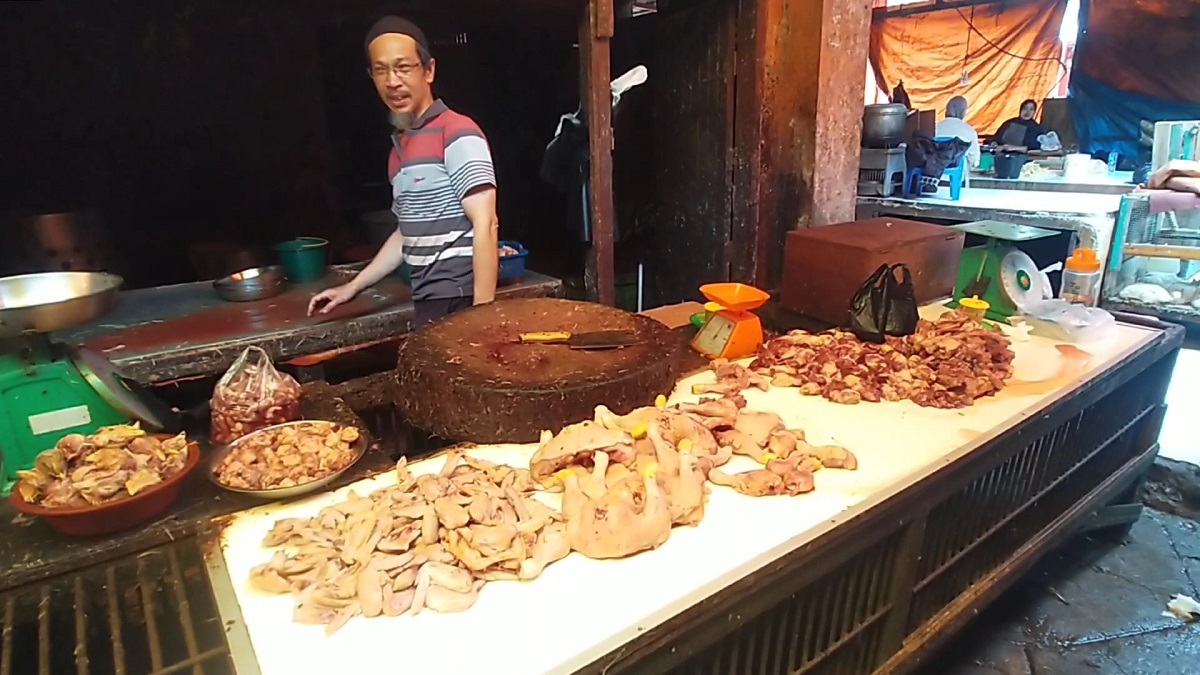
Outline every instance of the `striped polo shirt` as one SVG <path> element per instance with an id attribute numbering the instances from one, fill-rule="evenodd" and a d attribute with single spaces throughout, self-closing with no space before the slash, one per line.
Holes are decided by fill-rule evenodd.
<path id="1" fill-rule="evenodd" d="M 411 267 L 413 300 L 446 299 L 473 295 L 473 227 L 463 208 L 462 200 L 471 189 L 483 186 L 495 186 L 495 175 L 489 146 L 480 128 L 469 118 L 448 109 L 441 100 L 437 100 L 402 133 L 394 134 L 388 165 L 393 197 L 393 208 L 403 240 L 404 261 Z"/>

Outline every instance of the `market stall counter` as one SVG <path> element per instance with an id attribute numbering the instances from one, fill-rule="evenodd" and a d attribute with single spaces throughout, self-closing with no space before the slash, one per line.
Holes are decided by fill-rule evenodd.
<path id="1" fill-rule="evenodd" d="M 355 272 L 357 264 L 332 268 L 326 279 L 293 286 L 278 296 L 253 302 L 226 302 L 216 295 L 211 282 L 200 282 L 122 292 L 118 308 L 96 321 L 54 335 L 55 339 L 70 344 L 83 344 L 104 355 L 126 375 L 144 384 L 222 373 L 249 346 L 261 347 L 278 362 L 381 343 L 409 331 L 413 312 L 410 289 L 397 275 L 389 276 L 328 316 L 307 317 L 306 310 L 311 295 L 330 285 L 347 281 Z M 529 271 L 520 280 L 497 288 L 497 298 L 561 296 L 562 281 Z"/>
<path id="2" fill-rule="evenodd" d="M 1013 377 L 1001 391 L 962 409 L 941 409 L 900 401 L 844 405 L 773 386 L 743 391 L 746 409 L 777 414 L 789 429 L 803 429 L 809 443 L 838 445 L 857 456 L 857 471 L 820 470 L 813 491 L 796 496 L 751 497 L 715 485 L 698 526 L 675 528 L 659 548 L 619 560 L 596 560 L 571 553 L 532 581 L 489 581 L 466 612 L 360 618 L 348 609 L 341 630 L 293 622 L 296 599 L 264 592 L 249 581 L 276 554 L 262 542 L 281 518 L 310 519 L 336 505 L 386 489 L 394 500 L 397 480 L 443 471 L 444 458 L 432 457 L 329 493 L 236 514 L 206 559 L 239 674 L 335 670 L 366 672 L 396 667 L 415 672 L 611 673 L 704 672 L 756 673 L 897 672 L 908 670 L 1055 545 L 1084 526 L 1119 528 L 1137 518 L 1135 491 L 1156 453 L 1167 383 L 1182 339 L 1181 328 L 1119 325 L 1108 339 L 1082 347 L 1038 337 L 1014 340 Z M 536 445 L 489 445 L 464 448 L 472 460 L 528 467 Z M 696 401 L 715 376 L 706 370 L 681 380 L 666 405 Z"/>
<path id="3" fill-rule="evenodd" d="M 860 219 L 890 216 L 955 223 L 994 220 L 1020 225 L 1026 225 L 1076 233 L 1078 240 L 1067 249 L 1072 250 L 1076 245 L 1093 249 L 1103 254 L 1109 252 L 1121 200 L 1120 194 L 1100 194 L 1030 190 L 1014 190 L 974 187 L 962 191 L 959 201 L 950 199 L 947 188 L 941 188 L 938 193 L 913 199 L 890 197 L 861 196 L 857 198 L 856 217 Z"/>

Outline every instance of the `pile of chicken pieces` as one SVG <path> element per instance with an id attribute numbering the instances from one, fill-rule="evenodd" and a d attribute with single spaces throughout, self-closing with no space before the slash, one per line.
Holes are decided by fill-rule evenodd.
<path id="1" fill-rule="evenodd" d="M 933 321 L 920 319 L 914 334 L 903 337 L 888 337 L 885 344 L 863 342 L 849 332 L 837 329 L 815 334 L 797 330 L 770 340 L 761 347 L 756 359 L 750 364 L 753 385 L 765 387 L 767 382 L 776 387 L 797 387 L 802 395 L 819 396 L 838 404 L 909 400 L 921 406 L 948 409 L 968 407 L 978 398 L 998 393 L 1013 374 L 1011 342 L 999 329 L 982 325 L 961 312 L 950 310 Z M 730 387 L 744 383 L 727 376 Z"/>
<path id="2" fill-rule="evenodd" d="M 599 405 L 592 419 L 568 426 L 556 435 L 545 431 L 528 469 L 493 463 L 451 450 L 440 473 L 414 476 L 403 458 L 396 467 L 397 484 L 362 497 L 351 491 L 345 501 L 326 507 L 314 517 L 278 520 L 262 541 L 265 547 L 278 549 L 269 561 L 251 570 L 250 583 L 261 591 L 295 596 L 294 621 L 325 626 L 330 635 L 355 617 L 415 615 L 425 609 L 443 613 L 469 610 L 486 581 L 533 580 L 549 565 L 575 551 L 594 559 L 622 558 L 663 545 L 675 525 L 696 525 L 703 519 L 710 482 L 749 496 L 798 495 L 814 490 L 814 473 L 822 468 L 857 469 L 857 458 L 842 446 L 811 446 L 800 429 L 788 429 L 778 414 L 745 410 L 746 401 L 730 383 L 757 386 L 757 376 L 736 364 L 713 362 L 719 382 L 701 387 L 721 396 L 667 407 L 665 398 L 621 416 Z M 735 474 L 721 470 L 737 454 L 753 459 L 763 467 Z M 537 491 L 562 492 L 560 512 L 532 495 Z"/>
<path id="3" fill-rule="evenodd" d="M 640 408 L 620 417 L 604 406 L 597 406 L 594 419 L 566 427 L 555 436 L 546 432 L 530 464 L 531 478 L 550 491 L 563 491 L 562 510 L 566 525 L 566 539 L 572 549 L 594 559 L 617 558 L 656 548 L 666 541 L 673 525 L 697 525 L 703 517 L 709 482 L 749 496 L 798 495 L 814 490 L 814 472 L 824 467 L 856 470 L 857 458 L 843 446 L 810 446 L 802 429 L 788 429 L 777 414 L 744 410 L 746 403 L 736 383 L 753 383 L 758 377 L 735 363 L 713 362 L 719 384 L 702 386 L 722 396 L 668 407 L 661 396 L 654 407 Z M 735 455 L 743 455 L 761 464 L 763 468 L 732 474 L 721 469 Z M 735 375 L 735 386 L 722 387 L 722 375 Z"/>
<path id="4" fill-rule="evenodd" d="M 250 584 L 264 592 L 295 595 L 294 620 L 303 624 L 325 624 L 330 635 L 354 617 L 415 615 L 425 609 L 443 613 L 465 611 L 473 605 L 484 582 L 498 580 L 529 580 L 538 577 L 546 566 L 570 553 L 562 514 L 531 496 L 537 488 L 528 470 L 488 462 L 451 451 L 440 474 L 413 476 L 403 458 L 396 467 L 397 484 L 362 497 L 350 491 L 345 501 L 322 509 L 315 518 L 279 519 L 263 540 L 264 547 L 279 548 L 270 561 L 251 570 Z"/>

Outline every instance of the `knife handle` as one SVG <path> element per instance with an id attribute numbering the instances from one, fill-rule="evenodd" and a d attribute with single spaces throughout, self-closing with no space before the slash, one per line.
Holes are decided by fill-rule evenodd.
<path id="1" fill-rule="evenodd" d="M 569 341 L 571 337 L 571 333 L 558 331 L 560 332 L 541 332 L 521 333 L 519 337 L 520 343 L 534 343 L 543 344 L 564 343 Z"/>

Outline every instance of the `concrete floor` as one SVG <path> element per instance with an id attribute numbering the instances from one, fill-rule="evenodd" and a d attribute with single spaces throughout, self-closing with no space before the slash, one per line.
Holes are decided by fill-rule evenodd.
<path id="1" fill-rule="evenodd" d="M 1047 559 L 953 640 L 941 656 L 921 670 L 922 675 L 1073 675 L 1083 673 L 1126 675 L 1181 675 L 1200 672 L 1200 623 L 1186 623 L 1162 615 L 1169 598 L 1178 593 L 1199 597 L 1195 581 L 1200 578 L 1200 542 L 1196 522 L 1149 509 L 1123 545 L 1085 538 Z"/>
<path id="2" fill-rule="evenodd" d="M 1178 592 L 1200 600 L 1200 534 L 1195 520 L 1149 509 L 1122 544 L 1095 537 L 1082 538 L 1049 557 L 955 638 L 939 657 L 920 671 L 922 675 L 1069 675 L 1092 673 L 1103 675 L 1180 675 L 1200 673 L 1200 622 L 1187 624 L 1161 615 L 1170 597 Z M 1200 349 L 1182 351 L 1168 395 L 1169 409 L 1160 439 L 1162 457 L 1200 465 Z M 1180 471 L 1176 465 L 1173 480 L 1196 483 L 1199 471 Z M 1159 497 L 1159 502 L 1180 513 L 1196 513 L 1194 508 L 1178 508 Z"/>

